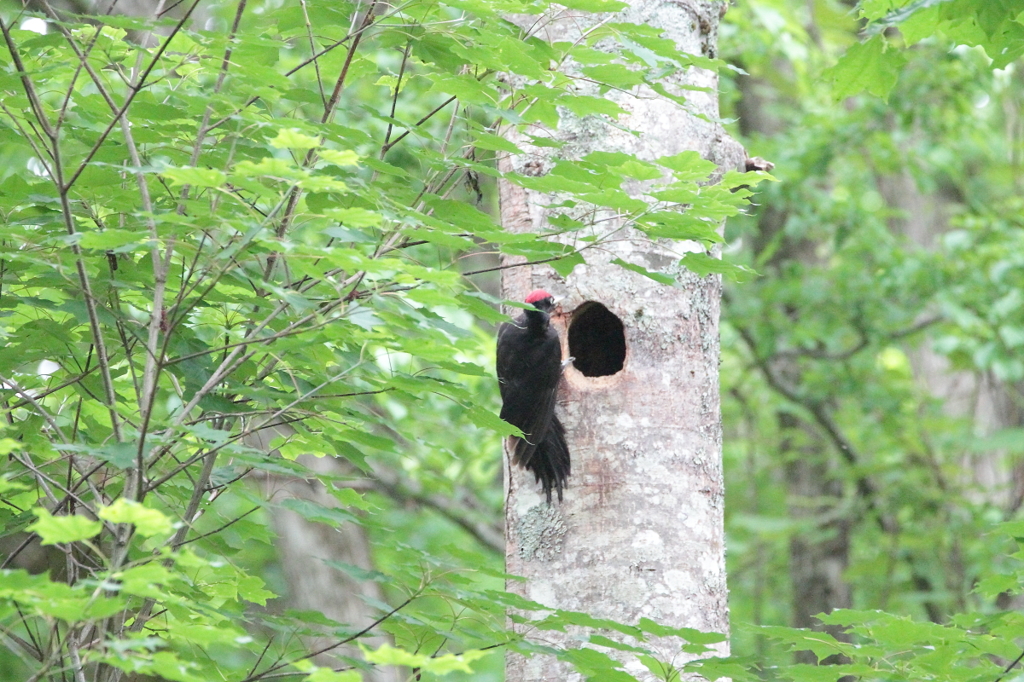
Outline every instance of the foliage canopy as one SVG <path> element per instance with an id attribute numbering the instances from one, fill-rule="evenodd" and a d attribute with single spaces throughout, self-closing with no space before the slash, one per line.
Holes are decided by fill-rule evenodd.
<path id="1" fill-rule="evenodd" d="M 488 335 L 479 325 L 502 321 L 495 298 L 467 280 L 499 267 L 459 268 L 464 254 L 491 250 L 568 272 L 602 241 L 589 233 L 586 216 L 610 210 L 653 237 L 719 243 L 718 224 L 746 202 L 739 175 L 708 185 L 714 166 L 692 154 L 649 161 L 615 153 L 564 158 L 541 176 L 497 172 L 495 154 L 524 153 L 501 134 L 509 126 L 528 132 L 535 145 L 557 145 L 542 132 L 566 116 L 616 118 L 622 111 L 610 100 L 576 93 L 579 77 L 606 89 L 660 86 L 661 79 L 688 68 L 719 68 L 715 60 L 683 53 L 645 25 L 599 22 L 578 42 L 549 44 L 531 35 L 558 12 L 547 2 L 266 3 L 241 1 L 212 10 L 202 31 L 189 30 L 194 1 L 175 20 L 57 15 L 3 11 L 0 87 L 0 210 L 5 226 L 0 245 L 0 378 L 5 394 L 1 528 L 12 543 L 4 559 L 0 604 L 5 667 L 35 679 L 79 676 L 112 681 L 127 673 L 177 680 L 256 680 L 292 674 L 321 682 L 359 679 L 359 670 L 397 665 L 428 675 L 467 673 L 492 649 L 537 650 L 505 626 L 505 608 L 540 608 L 502 592 L 494 555 L 417 541 L 393 496 L 410 503 L 476 489 L 486 510 L 495 510 L 498 439 L 513 429 L 495 416 Z M 271 554 L 267 518 L 279 509 L 331 526 L 358 523 L 379 536 L 404 527 L 404 539 L 378 551 L 379 573 L 338 564 L 357 580 L 379 582 L 387 602 L 373 604 L 380 618 L 365 628 L 309 612 L 281 612 L 264 566 Z M 543 233 L 515 234 L 502 230 L 482 202 L 497 178 L 559 195 L 574 212 Z M 637 645 L 664 628 L 599 622 L 580 614 L 556 612 L 533 624 L 533 628 L 615 629 Z M 379 627 L 393 635 L 397 647 L 347 649 L 338 669 L 317 668 L 304 641 L 324 642 L 323 652 L 352 644 Z M 315 480 L 337 500 L 329 505 L 266 494 L 280 478 Z M 36 542 L 56 549 L 57 566 L 47 575 L 10 566 Z M 590 650 L 559 652 L 590 674 L 622 676 L 612 658 Z M 304 458 L 336 457 L 348 463 L 342 473 L 318 474 Z M 573 9 L 612 13 L 625 7 L 616 0 L 577 0 Z M 428 503 L 465 528 L 477 523 L 464 508 Z M 627 186 L 656 179 L 650 203 Z M 509 13 L 536 18 L 530 32 L 502 17 Z M 569 60 L 581 65 L 578 77 L 559 70 Z"/>
<path id="2" fill-rule="evenodd" d="M 647 27 L 607 20 L 576 44 L 547 44 L 504 18 L 511 13 L 549 20 L 548 2 L 268 3 L 245 1 L 212 9 L 201 31 L 188 30 L 191 3 L 180 21 L 101 17 L 41 16 L 48 32 L 31 32 L 23 14 L 4 5 L 0 81 L 0 370 L 6 419 L 0 435 L 0 536 L 4 546 L 0 604 L 0 678 L 62 679 L 78 668 L 106 681 L 130 672 L 177 680 L 306 678 L 315 682 L 350 682 L 372 667 L 405 666 L 429 678 L 498 679 L 501 649 L 550 652 L 507 630 L 504 611 L 536 607 L 502 591 L 501 564 L 481 529 L 501 516 L 496 485 L 498 438 L 511 428 L 496 418 L 488 326 L 499 322 L 488 251 L 569 271 L 600 245 L 576 216 L 614 210 L 650 236 L 718 243 L 717 225 L 742 207 L 749 178 L 704 184 L 712 169 L 693 154 L 655 161 L 606 154 L 564 159 L 540 177 L 498 173 L 495 155 L 522 152 L 502 135 L 515 125 L 537 146 L 556 144 L 542 133 L 565 117 L 617 117 L 616 104 L 576 92 L 574 77 L 599 83 L 602 91 L 650 86 L 680 68 L 720 68 L 726 100 L 741 115 L 757 89 L 763 121 L 740 117 L 736 135 L 779 168 L 755 210 L 730 222 L 730 261 L 762 275 L 728 291 L 723 378 L 734 646 L 739 656 L 695 666 L 709 678 L 762 679 L 997 680 L 1019 655 L 1024 623 L 1011 606 L 1022 588 L 1018 493 L 977 479 L 978 461 L 1017 471 L 1024 438 L 1019 422 L 986 429 L 921 388 L 913 362 L 926 347 L 961 372 L 996 382 L 1019 407 L 1024 369 L 1019 61 L 1024 45 L 1018 3 L 981 0 L 864 0 L 854 17 L 843 2 L 751 0 L 725 15 L 721 55 L 745 76 L 706 56 L 682 54 Z M 275 571 L 269 518 L 283 508 L 330 527 L 359 523 L 375 541 L 376 572 L 341 564 L 331 568 L 382 586 L 376 627 L 394 635 L 395 647 L 346 648 L 343 666 L 317 667 L 305 642 L 354 644 L 371 630 L 274 605 L 286 587 Z M 791 542 L 833 540 L 837 518 L 849 535 L 852 607 L 822 618 L 846 636 L 789 628 Z M 676 633 L 698 654 L 721 637 L 557 612 L 529 623 L 536 630 L 578 628 L 595 648 L 555 652 L 593 680 L 630 679 L 604 651 L 631 651 L 665 680 L 679 674 L 646 640 Z M 509 234 L 490 215 L 496 178 L 564 196 L 566 215 L 545 234 Z M 785 489 L 794 446 L 821 471 L 829 494 L 807 500 Z M 947 207 L 941 228 L 919 240 L 909 229 L 912 210 L 897 196 L 904 190 Z M 337 502 L 328 506 L 265 494 L 275 477 L 317 480 Z M 685 202 L 640 203 L 628 187 L 654 177 Z M 38 545 L 58 559 L 42 574 L 11 566 Z M 305 456 L 334 456 L 347 463 L 343 474 L 315 473 Z M 574 0 L 561 6 L 589 12 L 618 12 L 617 0 Z M 792 664 L 791 650 L 808 651 L 839 666 Z M 821 510 L 824 525 L 793 510 Z M 714 261 L 686 263 L 703 276 Z"/>

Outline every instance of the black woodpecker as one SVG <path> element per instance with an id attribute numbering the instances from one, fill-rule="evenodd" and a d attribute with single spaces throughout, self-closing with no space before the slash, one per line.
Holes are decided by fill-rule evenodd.
<path id="1" fill-rule="evenodd" d="M 550 314 L 555 304 L 553 297 L 544 290 L 535 290 L 526 297 L 525 302 L 534 306 L 512 322 L 500 324 L 497 340 L 497 372 L 503 404 L 499 417 L 523 431 L 524 438 L 512 437 L 513 462 L 532 472 L 541 484 L 550 505 L 553 490 L 557 490 L 558 501 L 562 501 L 563 489 L 570 474 L 570 456 L 563 427 L 555 415 L 556 394 L 563 367 L 558 333 L 550 324 Z"/>

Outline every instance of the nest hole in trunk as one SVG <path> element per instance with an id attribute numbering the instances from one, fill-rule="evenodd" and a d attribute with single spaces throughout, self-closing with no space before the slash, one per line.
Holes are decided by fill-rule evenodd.
<path id="1" fill-rule="evenodd" d="M 623 369 L 626 353 L 626 345 L 623 322 L 604 305 L 595 301 L 585 301 L 573 311 L 568 330 L 569 355 L 574 358 L 573 366 L 585 376 L 596 377 L 613 375 Z"/>

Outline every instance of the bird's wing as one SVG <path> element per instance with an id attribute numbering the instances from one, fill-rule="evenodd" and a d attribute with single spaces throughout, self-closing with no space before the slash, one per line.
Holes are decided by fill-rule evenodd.
<path id="1" fill-rule="evenodd" d="M 497 371 L 503 403 L 500 415 L 502 419 L 518 427 L 526 436 L 516 444 L 514 460 L 526 466 L 536 447 L 545 438 L 554 412 L 560 361 L 560 347 L 556 346 L 554 350 L 539 345 L 535 347 L 538 357 L 530 357 L 532 353 L 523 354 L 523 348 L 516 348 L 517 342 L 521 340 L 523 328 L 506 322 L 498 330 Z M 550 385 L 538 385 L 537 376 L 548 377 Z M 545 372 L 537 372 L 539 363 L 550 365 Z M 556 336 L 553 343 L 558 344 Z"/>
<path id="2" fill-rule="evenodd" d="M 504 400 L 506 385 L 513 373 L 513 367 L 515 363 L 515 358 L 509 347 L 511 341 L 510 337 L 516 328 L 512 323 L 504 322 L 499 327 L 497 336 L 496 371 L 499 381 L 499 389 Z"/>
<path id="3" fill-rule="evenodd" d="M 525 437 L 516 444 L 514 462 L 530 469 L 530 461 L 533 457 L 536 449 L 545 439 L 548 435 L 553 418 L 557 389 L 555 388 L 535 395 L 529 400 L 518 402 L 513 401 L 514 409 L 509 409 L 507 414 L 504 408 L 502 412 L 502 418 L 520 428 Z M 511 403 L 506 401 L 506 405 Z"/>

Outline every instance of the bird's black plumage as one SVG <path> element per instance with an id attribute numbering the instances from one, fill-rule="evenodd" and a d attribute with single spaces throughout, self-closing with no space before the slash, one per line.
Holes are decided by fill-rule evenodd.
<path id="1" fill-rule="evenodd" d="M 502 419 L 518 427 L 524 434 L 524 438 L 513 438 L 513 462 L 533 472 L 550 502 L 553 490 L 557 491 L 559 502 L 570 471 L 570 458 L 563 427 L 554 413 L 558 384 L 562 372 L 561 347 L 557 332 L 550 324 L 549 312 L 554 308 L 554 298 L 539 289 L 528 296 L 525 302 L 533 304 L 535 309 L 526 311 L 512 323 L 504 323 L 499 327 L 497 346 L 497 371 L 503 404 L 500 415 Z"/>

